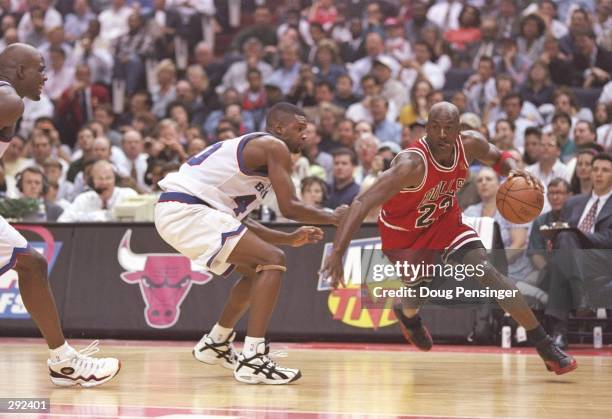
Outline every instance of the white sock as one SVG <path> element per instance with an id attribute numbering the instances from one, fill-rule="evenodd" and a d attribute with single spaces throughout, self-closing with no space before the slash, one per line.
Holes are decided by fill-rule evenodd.
<path id="1" fill-rule="evenodd" d="M 65 341 L 64 344 L 57 348 L 49 350 L 49 358 L 54 362 L 59 362 L 68 358 L 70 358 L 73 353 L 77 351 L 73 348 Z"/>
<path id="2" fill-rule="evenodd" d="M 215 343 L 219 343 L 223 342 L 228 339 L 231 334 L 233 330 L 233 328 L 227 328 L 220 326 L 217 322 L 213 327 L 209 333 L 209 335 L 213 340 Z"/>
<path id="3" fill-rule="evenodd" d="M 260 343 L 262 348 L 265 348 L 265 337 L 252 337 L 246 336 L 242 353 L 247 358 L 251 357 L 258 353 L 258 350 Z"/>

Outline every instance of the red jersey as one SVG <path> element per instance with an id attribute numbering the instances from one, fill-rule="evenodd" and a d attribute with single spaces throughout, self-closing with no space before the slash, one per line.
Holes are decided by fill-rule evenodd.
<path id="1" fill-rule="evenodd" d="M 423 235 L 432 227 L 441 226 L 462 225 L 461 218 L 461 211 L 458 204 L 457 193 L 464 184 L 468 175 L 469 165 L 460 136 L 455 142 L 453 164 L 447 167 L 436 161 L 424 137 L 401 153 L 414 153 L 421 157 L 425 163 L 425 173 L 422 181 L 418 186 L 405 188 L 384 204 L 379 217 L 379 224 L 383 241 L 383 248 L 395 247 L 384 239 L 401 234 L 404 247 L 415 241 L 418 236 Z M 439 243 L 444 247 L 450 243 Z"/>

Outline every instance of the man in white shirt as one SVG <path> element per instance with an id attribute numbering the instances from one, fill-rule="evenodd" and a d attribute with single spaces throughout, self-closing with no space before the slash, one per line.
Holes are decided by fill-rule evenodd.
<path id="1" fill-rule="evenodd" d="M 349 74 L 353 82 L 355 93 L 360 93 L 361 81 L 363 77 L 371 72 L 374 61 L 379 55 L 383 54 L 385 50 L 384 41 L 381 35 L 376 32 L 371 32 L 366 35 L 365 47 L 367 56 L 347 65 Z"/>
<path id="2" fill-rule="evenodd" d="M 49 51 L 51 64 L 47 74 L 48 78 L 47 82 L 44 87 L 44 93 L 53 101 L 58 100 L 64 91 L 70 87 L 75 82 L 75 68 L 69 65 L 66 60 L 65 51 L 58 47 L 52 47 Z"/>
<path id="3" fill-rule="evenodd" d="M 133 189 L 116 187 L 116 177 L 111 164 L 107 161 L 102 160 L 95 163 L 92 168 L 91 177 L 91 184 L 92 190 L 84 192 L 77 196 L 72 204 L 64 212 L 58 219 L 59 222 L 100 222 L 113 221 L 112 209 L 117 205 L 127 198 L 138 195 Z"/>
<path id="4" fill-rule="evenodd" d="M 261 59 L 263 52 L 263 44 L 255 37 L 249 39 L 243 44 L 244 60 L 233 63 L 226 72 L 223 77 L 221 85 L 217 86 L 216 91 L 220 96 L 226 89 L 233 88 L 239 92 L 243 92 L 248 89 L 247 72 L 249 67 L 255 67 L 261 72 L 263 81 L 267 81 L 273 72 L 273 67 Z"/>
<path id="5" fill-rule="evenodd" d="M 117 161 L 117 166 L 120 166 L 122 171 L 128 174 L 134 180 L 141 191 L 149 191 L 149 187 L 145 184 L 145 176 L 148 166 L 148 154 L 144 153 L 144 141 L 139 131 L 133 129 L 129 129 L 124 132 L 122 140 L 122 151 L 126 158 L 119 161 Z"/>
<path id="6" fill-rule="evenodd" d="M 437 3 L 430 8 L 427 13 L 427 19 L 435 23 L 436 25 L 444 30 L 457 29 L 459 26 L 459 16 L 463 7 L 462 2 L 453 0 L 445 0 Z"/>
<path id="7" fill-rule="evenodd" d="M 63 23 L 62 16 L 55 8 L 50 6 L 51 0 L 40 0 L 38 7 L 44 12 L 43 24 L 46 31 L 58 26 L 62 26 Z M 28 34 L 34 30 L 34 26 L 32 20 L 31 12 L 27 11 L 21 19 L 17 28 L 19 39 L 24 42 L 28 36 Z"/>
<path id="8" fill-rule="evenodd" d="M 109 45 L 120 36 L 128 32 L 128 22 L 129 16 L 133 13 L 133 9 L 127 6 L 125 0 L 111 0 L 111 7 L 110 7 L 100 13 L 97 20 L 100 22 L 100 37 Z"/>
<path id="9" fill-rule="evenodd" d="M 431 61 L 432 53 L 430 48 L 425 42 L 415 42 L 413 46 L 415 60 L 405 60 L 402 64 L 403 68 L 400 73 L 400 79 L 404 84 L 407 90 L 410 91 L 415 81 L 419 78 L 423 78 L 428 80 L 435 90 L 442 89 L 445 83 L 445 74 L 441 67 Z"/>
<path id="10" fill-rule="evenodd" d="M 529 166 L 526 169 L 540 180 L 545 187 L 553 179 L 559 177 L 570 182 L 570 174 L 566 165 L 559 160 L 561 150 L 557 141 L 552 132 L 549 131 L 542 134 L 541 145 L 541 152 L 537 163 Z M 547 197 L 544 202 L 544 207 L 542 212 L 548 212 L 551 208 Z M 546 190 L 545 195 L 546 198 Z"/>

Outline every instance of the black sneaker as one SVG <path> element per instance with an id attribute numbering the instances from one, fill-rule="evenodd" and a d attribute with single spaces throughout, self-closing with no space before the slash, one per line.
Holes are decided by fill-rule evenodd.
<path id="1" fill-rule="evenodd" d="M 297 369 L 285 368 L 278 365 L 268 356 L 269 350 L 269 346 L 267 342 L 263 342 L 258 345 L 256 354 L 252 357 L 246 358 L 243 353 L 239 355 L 234 374 L 235 379 L 243 383 L 256 384 L 260 383 L 273 385 L 286 384 L 296 381 L 301 377 L 301 372 Z"/>
<path id="2" fill-rule="evenodd" d="M 433 345 L 433 341 L 427 328 L 422 323 L 419 317 L 417 326 L 410 324 L 411 320 L 404 315 L 401 306 L 396 305 L 392 308 L 394 313 L 399 322 L 400 328 L 406 340 L 414 345 L 420 350 L 425 351 L 429 351 Z"/>
<path id="3" fill-rule="evenodd" d="M 559 346 L 555 344 L 551 338 L 547 336 L 546 339 L 536 346 L 537 352 L 544 361 L 545 364 L 548 371 L 555 372 L 555 374 L 559 375 L 567 373 L 577 368 L 577 362 L 573 357 L 562 350 Z"/>

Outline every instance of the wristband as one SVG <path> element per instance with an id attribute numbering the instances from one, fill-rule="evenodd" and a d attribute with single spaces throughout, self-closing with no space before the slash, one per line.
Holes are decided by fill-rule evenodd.
<path id="1" fill-rule="evenodd" d="M 510 152 L 506 151 L 502 151 L 499 160 L 491 167 L 500 175 L 502 175 L 501 171 L 503 162 L 508 159 L 514 159 L 514 158 Z"/>

